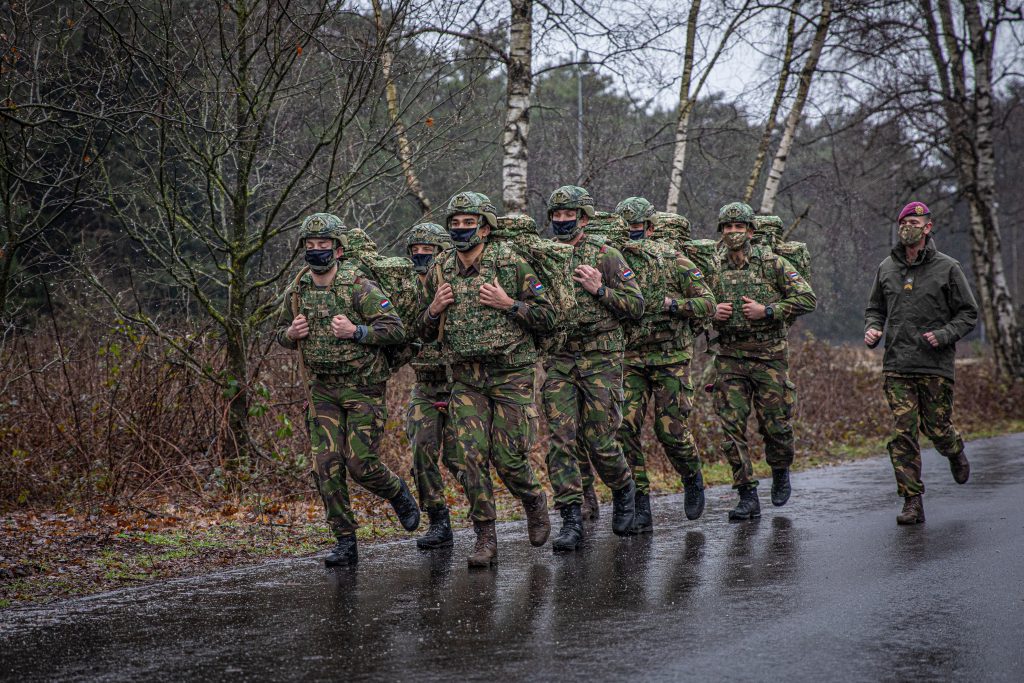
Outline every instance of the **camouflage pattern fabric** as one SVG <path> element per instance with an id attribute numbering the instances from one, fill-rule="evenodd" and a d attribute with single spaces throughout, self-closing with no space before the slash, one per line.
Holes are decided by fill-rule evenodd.
<path id="1" fill-rule="evenodd" d="M 345 259 L 338 264 L 338 270 L 331 285 L 322 289 L 315 286 L 310 273 L 303 273 L 292 286 L 298 290 L 299 300 L 298 312 L 307 318 L 310 334 L 302 343 L 303 360 L 313 373 L 331 375 L 332 381 L 348 385 L 372 385 L 386 380 L 390 372 L 382 346 L 401 344 L 405 338 L 405 328 L 388 296 L 371 280 L 366 277 L 354 261 Z M 331 330 L 331 320 L 338 314 L 345 314 L 354 324 L 366 326 L 366 335 L 357 342 L 350 339 L 337 339 Z M 287 337 L 286 332 L 294 317 L 291 307 L 287 305 L 278 320 L 276 339 L 280 345 L 290 349 L 297 349 L 297 343 Z M 285 300 L 293 301 L 290 293 Z"/>
<path id="2" fill-rule="evenodd" d="M 794 439 L 791 421 L 796 402 L 796 389 L 788 377 L 788 363 L 787 359 L 763 360 L 749 358 L 741 359 L 719 355 L 715 359 L 717 379 L 714 389 L 714 408 L 720 420 L 724 434 L 721 450 L 732 470 L 734 489 L 745 485 L 756 486 L 758 481 L 754 478 L 746 433 L 747 423 L 752 407 L 755 412 L 759 431 L 765 444 L 765 458 L 768 465 L 774 468 L 788 468 L 794 460 Z"/>
<path id="3" fill-rule="evenodd" d="M 454 381 L 448 408 L 453 432 L 455 462 L 465 467 L 465 489 L 469 504 L 469 520 L 476 522 L 494 521 L 496 516 L 490 467 L 491 463 L 513 497 L 532 501 L 543 490 L 529 463 L 529 453 L 535 438 L 539 417 L 533 402 L 535 373 L 532 366 L 514 369 L 491 367 L 477 362 L 452 366 Z"/>
<path id="4" fill-rule="evenodd" d="M 543 386 L 544 407 L 550 433 L 550 444 L 546 459 L 556 509 L 575 503 L 582 504 L 582 479 L 580 464 L 589 459 L 605 484 L 615 491 L 627 485 L 631 475 L 616 434 L 622 420 L 622 366 L 619 354 L 591 353 L 557 354 L 546 363 L 547 377 Z"/>
<path id="5" fill-rule="evenodd" d="M 694 439 L 688 425 L 688 418 L 692 408 L 693 388 L 689 378 L 689 362 L 664 365 L 648 365 L 642 363 L 625 365 L 623 383 L 625 399 L 623 422 L 617 434 L 640 493 L 648 494 L 651 487 L 646 466 L 647 457 L 641 445 L 641 432 L 648 405 L 653 399 L 655 414 L 655 433 L 674 469 L 683 477 L 700 470 L 701 464 Z"/>
<path id="6" fill-rule="evenodd" d="M 311 441 L 314 484 L 324 504 L 328 524 L 337 536 L 353 534 L 357 527 L 356 517 L 351 509 L 347 475 L 372 493 L 389 500 L 400 493 L 400 478 L 381 462 L 378 455 L 387 415 L 384 397 L 384 383 L 366 387 L 355 387 L 317 380 L 312 382 L 312 395 L 317 418 L 313 419 L 311 413 L 306 416 Z"/>
<path id="7" fill-rule="evenodd" d="M 465 464 L 457 460 L 452 432 L 448 427 L 448 404 L 450 393 L 447 382 L 435 383 L 425 383 L 417 382 L 413 387 L 406 417 L 406 431 L 413 454 L 413 477 L 416 484 L 422 510 L 435 510 L 447 507 L 444 491 L 444 483 L 438 464 L 439 457 L 456 481 L 463 485 Z"/>
<path id="8" fill-rule="evenodd" d="M 433 342 L 442 337 L 442 353 L 447 360 L 459 363 L 476 362 L 518 369 L 536 362 L 537 350 L 532 333 L 543 334 L 551 332 L 556 316 L 545 287 L 528 263 L 505 243 L 488 243 L 478 261 L 464 274 L 455 252 L 445 252 L 428 273 L 420 292 L 420 311 L 415 329 L 424 342 Z M 514 316 L 479 303 L 479 287 L 496 279 L 510 297 L 520 302 L 520 308 Z M 452 285 L 456 301 L 437 319 L 431 318 L 428 311 L 437 289 L 444 281 Z M 444 323 L 443 336 L 441 332 L 442 319 Z"/>
<path id="9" fill-rule="evenodd" d="M 896 435 L 887 444 L 895 474 L 898 494 L 903 498 L 924 493 L 925 488 L 921 478 L 922 463 L 919 442 L 919 430 L 924 432 L 941 454 L 948 458 L 959 455 L 964 449 L 964 444 L 961 436 L 952 423 L 954 382 L 950 379 L 935 375 L 905 375 L 885 374 L 884 391 L 893 415 Z"/>
<path id="10" fill-rule="evenodd" d="M 564 349 L 572 353 L 595 351 L 620 352 L 624 349 L 624 335 L 620 323 L 621 319 L 639 320 L 643 315 L 645 302 L 633 271 L 620 252 L 600 238 L 586 235 L 575 246 L 570 271 L 581 265 L 588 265 L 601 271 L 605 294 L 600 300 L 576 282 L 577 321 L 572 334 Z"/>

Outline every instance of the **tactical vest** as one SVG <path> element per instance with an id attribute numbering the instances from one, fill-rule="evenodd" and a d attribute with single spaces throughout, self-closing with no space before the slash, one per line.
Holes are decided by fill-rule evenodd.
<path id="1" fill-rule="evenodd" d="M 303 357 L 310 370 L 317 374 L 349 374 L 371 363 L 381 352 L 378 348 L 335 337 L 331 329 L 331 320 L 335 315 L 344 314 L 355 324 L 366 324 L 354 303 L 354 295 L 358 287 L 360 271 L 355 263 L 349 260 L 339 262 L 337 274 L 329 288 L 321 290 L 316 288 L 308 275 L 300 280 L 299 312 L 308 320 L 309 335 L 303 342 Z"/>
<path id="2" fill-rule="evenodd" d="M 444 346 L 452 362 L 479 361 L 485 362 L 495 356 L 504 356 L 508 365 L 530 364 L 536 360 L 536 349 L 531 335 L 503 311 L 479 303 L 479 288 L 486 283 L 492 283 L 496 276 L 503 289 L 513 297 L 518 297 L 520 283 L 516 282 L 516 260 L 510 247 L 502 243 L 488 243 L 480 258 L 477 275 L 459 276 L 456 252 L 446 252 L 441 269 L 444 280 L 452 286 L 455 301 L 446 309 L 443 336 Z"/>
<path id="3" fill-rule="evenodd" d="M 570 341 L 592 342 L 603 336 L 613 343 L 618 342 L 617 349 L 621 350 L 623 335 L 621 327 L 614 314 L 595 297 L 585 290 L 579 283 L 575 283 L 576 288 L 577 309 L 575 313 L 575 324 Z M 601 255 L 607 251 L 606 241 L 601 237 L 586 235 L 583 241 L 575 248 L 570 270 L 573 270 L 580 265 L 587 265 L 596 268 Z M 614 283 L 605 283 L 606 286 Z"/>
<path id="4" fill-rule="evenodd" d="M 750 320 L 743 316 L 743 295 L 765 305 L 776 302 L 782 298 L 776 284 L 775 268 L 776 256 L 768 249 L 758 246 L 751 246 L 747 267 L 743 269 L 731 269 L 727 256 L 722 260 L 723 268 L 720 273 L 718 303 L 732 303 L 733 313 L 726 321 L 715 321 L 714 326 L 724 341 L 753 339 L 760 342 L 786 338 L 785 322 L 778 315 L 770 319 Z"/>

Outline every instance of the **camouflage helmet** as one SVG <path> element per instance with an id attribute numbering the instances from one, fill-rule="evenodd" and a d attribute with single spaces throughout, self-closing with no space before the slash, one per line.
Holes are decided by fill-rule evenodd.
<path id="1" fill-rule="evenodd" d="M 755 215 L 753 210 L 748 204 L 741 202 L 734 202 L 724 205 L 720 210 L 718 218 L 718 230 L 721 231 L 723 224 L 735 222 L 745 223 L 752 229 L 755 225 Z"/>
<path id="2" fill-rule="evenodd" d="M 486 195 L 478 192 L 460 192 L 451 197 L 445 208 L 446 224 L 449 224 L 452 217 L 459 214 L 467 214 L 481 216 L 493 229 L 497 227 L 497 210 Z"/>
<path id="3" fill-rule="evenodd" d="M 406 243 L 407 253 L 411 254 L 413 246 L 419 244 L 431 245 L 436 247 L 438 252 L 451 247 L 453 243 L 446 229 L 435 223 L 426 222 L 417 224 L 412 227 L 407 234 Z"/>
<path id="4" fill-rule="evenodd" d="M 640 197 L 628 197 L 620 202 L 617 206 L 615 213 L 622 217 L 625 222 L 630 225 L 650 222 L 656 212 L 654 207 L 646 198 Z"/>
<path id="5" fill-rule="evenodd" d="M 323 238 L 329 238 L 335 241 L 336 246 L 347 247 L 346 233 L 347 229 L 338 216 L 330 213 L 315 213 L 306 217 L 303 221 L 300 228 L 300 243 L 304 243 L 306 239 Z"/>
<path id="6" fill-rule="evenodd" d="M 595 215 L 594 202 L 588 191 L 582 187 L 571 185 L 558 187 L 550 196 L 547 203 L 547 212 L 549 219 L 555 210 L 566 209 L 581 209 L 591 220 Z"/>

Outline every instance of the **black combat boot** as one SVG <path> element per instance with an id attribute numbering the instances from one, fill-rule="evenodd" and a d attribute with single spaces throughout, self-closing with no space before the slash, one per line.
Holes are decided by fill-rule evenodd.
<path id="1" fill-rule="evenodd" d="M 336 545 L 329 554 L 324 558 L 325 567 L 352 566 L 356 565 L 358 561 L 357 544 L 356 538 L 354 534 L 338 536 Z"/>
<path id="2" fill-rule="evenodd" d="M 970 473 L 970 464 L 963 450 L 959 454 L 949 458 L 950 467 L 954 480 L 958 484 L 963 484 L 968 481 Z"/>
<path id="3" fill-rule="evenodd" d="M 551 527 L 547 504 L 546 493 L 542 491 L 539 495 L 530 500 L 522 499 L 525 513 L 527 520 L 528 537 L 532 546 L 539 547 L 545 544 L 549 536 Z"/>
<path id="4" fill-rule="evenodd" d="M 650 495 L 643 493 L 637 490 L 634 497 L 635 505 L 635 513 L 633 531 L 634 534 L 653 533 L 653 522 L 650 504 Z"/>
<path id="5" fill-rule="evenodd" d="M 772 474 L 771 501 L 774 506 L 782 506 L 789 500 L 791 493 L 791 486 L 788 468 L 772 468 Z"/>
<path id="6" fill-rule="evenodd" d="M 407 485 L 404 480 L 400 478 L 401 488 L 398 494 L 389 500 L 401 524 L 406 531 L 413 531 L 419 526 L 420 518 L 420 512 L 416 502 L 411 494 Z"/>
<path id="7" fill-rule="evenodd" d="M 705 487 L 701 469 L 696 472 L 688 474 L 683 480 L 684 490 L 684 511 L 688 520 L 695 520 L 701 517 L 705 506 Z"/>
<path id="8" fill-rule="evenodd" d="M 614 534 L 622 536 L 632 534 L 635 516 L 635 501 L 636 487 L 635 482 L 631 477 L 626 485 L 618 490 L 613 491 L 613 508 L 612 529 Z"/>
<path id="9" fill-rule="evenodd" d="M 599 502 L 596 493 L 595 486 L 593 484 L 584 487 L 583 492 L 582 517 L 586 521 L 598 520 L 600 513 Z"/>
<path id="10" fill-rule="evenodd" d="M 897 517 L 897 523 L 900 525 L 911 525 L 925 522 L 925 518 L 922 495 L 909 496 L 904 499 L 904 505 L 902 511 Z"/>
<path id="11" fill-rule="evenodd" d="M 584 537 L 581 504 L 570 504 L 560 509 L 560 514 L 563 520 L 561 529 L 551 544 L 554 552 L 576 550 Z"/>
<path id="12" fill-rule="evenodd" d="M 476 537 L 473 553 L 466 558 L 469 568 L 485 568 L 497 562 L 497 550 L 496 529 L 494 520 L 484 522 L 474 522 L 474 529 Z"/>
<path id="13" fill-rule="evenodd" d="M 432 510 L 427 510 L 429 525 L 427 532 L 415 541 L 419 549 L 433 549 L 453 546 L 453 534 L 451 529 L 449 512 L 446 506 Z"/>
<path id="14" fill-rule="evenodd" d="M 729 512 L 729 521 L 741 521 L 758 518 L 761 516 L 758 494 L 756 486 L 747 486 L 741 486 L 738 490 L 740 499 L 737 505 L 733 510 Z"/>

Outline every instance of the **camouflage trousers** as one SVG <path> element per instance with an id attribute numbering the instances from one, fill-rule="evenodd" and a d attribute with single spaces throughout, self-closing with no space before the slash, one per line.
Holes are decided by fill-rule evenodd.
<path id="1" fill-rule="evenodd" d="M 315 421 L 311 412 L 306 416 L 311 442 L 314 483 L 324 503 L 327 521 L 336 536 L 353 534 L 358 526 L 350 504 L 347 474 L 356 482 L 371 492 L 385 499 L 393 498 L 400 492 L 401 482 L 398 476 L 381 462 L 378 455 L 386 421 L 385 387 L 383 383 L 366 387 L 353 387 L 313 380 L 312 385 L 312 396 L 316 412 Z"/>
<path id="2" fill-rule="evenodd" d="M 451 430 L 447 428 L 449 391 L 447 383 L 428 383 L 417 381 L 413 387 L 406 417 L 406 430 L 413 456 L 413 477 L 416 484 L 422 510 L 435 510 L 447 507 L 441 470 L 438 465 L 439 457 L 456 481 L 462 484 L 464 480 L 464 465 L 456 460 Z"/>
<path id="3" fill-rule="evenodd" d="M 773 468 L 788 468 L 794 460 L 794 443 L 792 416 L 796 401 L 796 389 L 788 377 L 788 359 L 766 360 L 750 358 L 741 359 L 718 355 L 715 360 L 716 380 L 713 397 L 715 410 L 720 420 L 725 437 L 721 446 L 722 452 L 732 469 L 733 487 L 749 486 L 756 487 L 746 434 L 747 423 L 752 407 L 756 415 L 759 432 L 764 442 L 766 463 Z"/>
<path id="4" fill-rule="evenodd" d="M 534 441 L 539 419 L 534 403 L 534 370 L 532 366 L 508 369 L 473 363 L 454 365 L 449 411 L 454 440 L 454 459 L 465 466 L 465 489 L 470 507 L 469 517 L 473 522 L 494 521 L 496 516 L 490 467 L 492 463 L 502 481 L 514 497 L 529 501 L 544 492 L 529 462 L 529 453 Z"/>
<path id="5" fill-rule="evenodd" d="M 919 442 L 919 429 L 932 441 L 939 453 L 949 458 L 960 454 L 965 449 L 962 437 L 952 424 L 954 382 L 948 378 L 937 376 L 900 376 L 887 374 L 884 379 L 884 392 L 893 415 L 896 434 L 887 446 L 894 469 L 898 493 L 902 498 L 924 493 L 925 488 L 921 478 L 922 463 Z"/>
<path id="6" fill-rule="evenodd" d="M 622 421 L 622 360 L 617 356 L 610 358 L 602 351 L 577 354 L 557 354 L 546 364 L 547 376 L 542 389 L 545 411 L 550 433 L 550 443 L 546 461 L 556 509 L 575 503 L 582 504 L 583 480 L 581 470 L 591 464 L 605 484 L 615 491 L 627 485 L 632 476 L 616 435 Z"/>
<path id="7" fill-rule="evenodd" d="M 636 483 L 637 490 L 644 494 L 649 493 L 650 483 L 646 468 L 647 457 L 641 445 L 641 432 L 648 406 L 653 399 L 655 413 L 654 426 L 655 433 L 674 469 L 683 477 L 700 471 L 701 464 L 694 439 L 688 425 L 688 417 L 692 409 L 693 387 L 689 380 L 689 362 L 668 365 L 638 365 L 626 364 L 623 381 L 625 399 L 623 423 L 617 433 Z"/>

